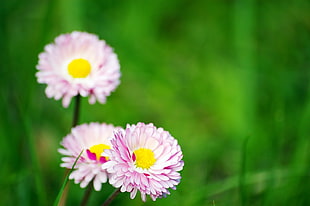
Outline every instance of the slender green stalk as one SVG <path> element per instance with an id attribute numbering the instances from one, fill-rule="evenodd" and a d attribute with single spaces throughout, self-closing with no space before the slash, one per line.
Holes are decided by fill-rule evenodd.
<path id="1" fill-rule="evenodd" d="M 53 205 L 54 206 L 58 206 L 60 205 L 61 197 L 63 196 L 65 188 L 66 188 L 67 183 L 69 179 L 69 176 L 72 170 L 73 170 L 78 160 L 82 154 L 83 152 L 83 150 L 82 150 L 78 157 L 76 159 L 70 171 L 70 172 L 68 172 L 61 188 Z"/>
<path id="2" fill-rule="evenodd" d="M 80 111 L 81 100 L 81 96 L 79 95 L 77 95 L 75 99 L 75 106 L 73 116 L 72 127 L 74 127 L 78 124 Z"/>
<path id="3" fill-rule="evenodd" d="M 120 192 L 120 188 L 119 188 L 115 190 L 109 197 L 102 205 L 103 206 L 108 206 L 116 197 Z"/>
<path id="4" fill-rule="evenodd" d="M 85 190 L 84 196 L 80 205 L 81 206 L 86 206 L 90 197 L 93 187 L 92 184 L 93 186 L 93 182 L 91 181 L 88 185 L 86 191 Z"/>
<path id="5" fill-rule="evenodd" d="M 78 95 L 75 98 L 75 103 L 72 122 L 72 127 L 74 127 L 78 124 L 79 120 L 80 109 L 81 101 L 81 97 L 82 96 Z M 66 186 L 65 184 L 64 192 L 63 190 L 62 195 L 59 204 L 61 206 L 65 206 L 66 204 L 68 194 L 69 190 L 69 184 L 67 184 Z M 67 176 L 68 175 L 70 171 L 67 169 L 65 172 L 65 176 Z"/>

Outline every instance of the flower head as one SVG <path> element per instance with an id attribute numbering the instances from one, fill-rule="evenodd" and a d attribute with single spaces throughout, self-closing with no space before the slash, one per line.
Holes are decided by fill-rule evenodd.
<path id="1" fill-rule="evenodd" d="M 152 124 L 139 123 L 136 125 L 127 125 L 126 130 L 120 129 L 115 132 L 113 140 L 111 138 L 112 149 L 108 150 L 103 153 L 109 155 L 111 161 L 103 165 L 102 168 L 107 169 L 111 174 L 109 181 L 114 187 L 118 188 L 120 187 L 121 192 L 131 192 L 130 196 L 133 200 L 138 190 L 140 191 L 142 200 L 146 201 L 146 195 L 149 195 L 154 201 L 159 197 L 164 197 L 171 192 L 167 189 L 171 188 L 175 190 L 175 186 L 179 184 L 181 177 L 179 171 L 183 169 L 184 162 L 182 160 L 183 155 L 181 149 L 176 140 L 169 133 L 161 128 L 157 128 Z"/>
<path id="2" fill-rule="evenodd" d="M 71 98 L 77 95 L 85 96 L 89 96 L 89 103 L 93 104 L 97 100 L 101 103 L 105 103 L 107 97 L 119 85 L 120 71 L 120 67 L 118 59 L 112 48 L 107 45 L 104 40 L 99 40 L 96 35 L 83 32 L 75 31 L 69 34 L 64 34 L 59 36 L 55 39 L 55 43 L 48 44 L 45 48 L 45 51 L 39 54 L 39 62 L 37 66 L 38 71 L 36 74 L 39 83 L 47 84 L 46 93 L 47 97 L 58 100 L 62 98 L 62 103 L 65 108 L 70 104 Z"/>
<path id="3" fill-rule="evenodd" d="M 61 145 L 65 148 L 61 148 L 58 150 L 64 157 L 62 159 L 61 167 L 72 168 L 75 161 L 79 154 L 83 151 L 75 166 L 74 171 L 70 174 L 69 179 L 73 179 L 77 185 L 79 183 L 82 188 L 86 187 L 91 180 L 93 180 L 94 189 L 98 191 L 101 189 L 101 184 L 107 182 L 108 175 L 109 175 L 105 169 L 102 169 L 101 165 L 102 165 L 109 161 L 109 157 L 105 156 L 102 156 L 102 152 L 106 150 L 111 148 L 110 140 L 113 136 L 113 130 L 116 128 L 112 125 L 95 123 L 88 124 L 84 124 L 77 126 L 71 130 L 71 134 L 68 135 L 62 140 Z"/>

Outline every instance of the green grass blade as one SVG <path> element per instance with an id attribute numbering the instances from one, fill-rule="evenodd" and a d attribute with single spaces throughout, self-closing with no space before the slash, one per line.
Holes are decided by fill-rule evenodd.
<path id="1" fill-rule="evenodd" d="M 66 185 L 69 179 L 69 174 L 70 176 L 71 172 L 74 168 L 78 160 L 82 154 L 84 150 L 82 150 L 78 157 L 76 159 L 72 167 L 70 172 L 67 174 L 62 186 L 53 205 L 54 206 L 58 206 L 62 195 Z"/>

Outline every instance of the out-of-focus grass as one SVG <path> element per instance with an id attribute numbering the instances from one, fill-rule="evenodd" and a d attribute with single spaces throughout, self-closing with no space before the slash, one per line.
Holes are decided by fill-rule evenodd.
<path id="1" fill-rule="evenodd" d="M 120 59 L 122 73 L 121 84 L 104 105 L 98 104 L 90 105 L 83 98 L 80 122 L 100 121 L 122 126 L 127 123 L 150 122 L 167 130 L 178 140 L 183 149 L 185 165 L 180 185 L 169 197 L 155 202 L 147 201 L 145 205 L 309 205 L 310 115 L 309 81 L 310 77 L 310 3 L 304 0 L 291 2 L 249 1 L 193 1 L 179 0 L 146 2 L 142 1 L 34 1 L 14 1 L 4 0 L 0 8 L 1 62 L 0 125 L 0 158 L 1 162 L 0 179 L 0 205 L 52 205 L 63 181 L 63 169 L 59 167 L 61 157 L 57 152 L 60 140 L 70 131 L 73 105 L 66 109 L 62 108 L 61 103 L 47 98 L 44 93 L 45 86 L 37 84 L 35 76 L 38 53 L 59 34 L 75 30 L 83 30 L 97 34 L 114 48 Z M 89 205 L 100 205 L 114 189 L 107 184 L 103 186 L 103 190 L 92 194 Z M 69 195 L 69 205 L 79 204 L 84 191 L 72 183 Z M 123 193 L 111 205 L 143 205 L 138 197 L 134 200 L 129 200 L 129 194 Z"/>

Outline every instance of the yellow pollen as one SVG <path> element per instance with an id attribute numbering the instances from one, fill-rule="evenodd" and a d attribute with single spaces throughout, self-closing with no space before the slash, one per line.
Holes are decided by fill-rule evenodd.
<path id="1" fill-rule="evenodd" d="M 86 60 L 81 58 L 79 59 L 75 59 L 71 61 L 68 65 L 68 71 L 70 75 L 74 78 L 84 78 L 88 76 L 91 70 L 91 66 L 89 62 Z"/>
<path id="2" fill-rule="evenodd" d="M 148 169 L 154 164 L 156 160 L 154 156 L 154 153 L 149 149 L 142 148 L 135 150 L 134 153 L 136 160 L 136 166 L 144 169 Z"/>
<path id="3" fill-rule="evenodd" d="M 100 160 L 101 155 L 104 150 L 106 149 L 110 149 L 110 146 L 103 144 L 97 144 L 99 145 L 95 145 L 89 148 L 90 152 L 96 154 L 96 159 L 99 160 Z M 104 157 L 106 158 L 107 161 L 108 159 L 108 157 Z"/>

